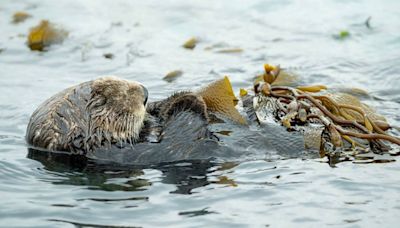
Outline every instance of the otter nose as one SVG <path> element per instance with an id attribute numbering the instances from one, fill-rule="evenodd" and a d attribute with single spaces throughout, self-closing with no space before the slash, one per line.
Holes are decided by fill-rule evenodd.
<path id="1" fill-rule="evenodd" d="M 146 105 L 148 100 L 148 91 L 142 84 L 141 86 L 143 90 L 144 97 L 144 101 L 143 104 Z"/>

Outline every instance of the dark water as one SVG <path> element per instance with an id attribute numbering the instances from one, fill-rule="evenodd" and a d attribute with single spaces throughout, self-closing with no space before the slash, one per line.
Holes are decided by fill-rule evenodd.
<path id="1" fill-rule="evenodd" d="M 341 163 L 332 169 L 324 159 L 291 159 L 250 161 L 237 164 L 182 163 L 177 165 L 148 168 L 130 167 L 121 171 L 81 170 L 54 163 L 29 159 L 24 136 L 30 114 L 45 99 L 64 88 L 103 75 L 114 75 L 142 82 L 149 89 L 151 101 L 163 98 L 175 90 L 195 89 L 224 75 L 229 75 L 235 90 L 252 85 L 252 77 L 261 72 L 263 63 L 280 64 L 300 76 L 300 80 L 307 84 L 325 84 L 331 87 L 361 88 L 368 91 L 371 96 L 365 100 L 387 118 L 393 125 L 400 126 L 400 82 L 400 5 L 397 0 L 266 1 L 32 1 L 2 0 L 0 4 L 0 201 L 0 227 L 80 227 L 91 226 L 197 227 L 201 226 L 222 227 L 318 227 L 322 226 L 343 227 L 397 227 L 400 220 L 400 163 L 368 164 Z M 37 24 L 42 19 L 47 19 L 62 26 L 70 32 L 69 38 L 61 45 L 54 46 L 46 53 L 30 52 L 25 43 L 28 29 Z M 10 23 L 13 13 L 21 10 L 30 13 L 33 17 L 18 25 Z M 161 79 L 165 74 L 178 69 L 185 73 L 173 83 L 167 83 Z M 181 48 L 182 43 L 193 36 L 199 37 L 201 41 L 193 51 Z M 216 53 L 222 48 L 242 48 L 243 53 Z M 334 37 L 344 29 L 351 35 L 341 40 Z M 108 53 L 115 55 L 112 60 L 102 57 Z M 371 29 L 363 23 L 369 16 Z"/>

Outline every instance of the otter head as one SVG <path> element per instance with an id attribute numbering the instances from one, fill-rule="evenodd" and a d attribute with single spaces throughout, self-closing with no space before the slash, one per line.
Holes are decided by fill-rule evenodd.
<path id="1" fill-rule="evenodd" d="M 140 131 L 143 125 L 146 113 L 146 106 L 148 95 L 147 89 L 139 83 L 124 80 L 114 77 L 105 77 L 93 81 L 91 88 L 91 94 L 86 108 L 89 116 L 89 125 L 87 134 L 89 143 L 87 145 L 99 147 L 103 146 L 107 143 L 115 143 L 124 142 L 133 143 L 138 140 Z"/>

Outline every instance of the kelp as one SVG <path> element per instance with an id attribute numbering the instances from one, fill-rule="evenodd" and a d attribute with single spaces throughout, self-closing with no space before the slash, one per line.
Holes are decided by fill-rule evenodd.
<path id="1" fill-rule="evenodd" d="M 312 93 L 323 91 L 321 90 L 325 90 L 328 88 L 324 85 L 313 85 L 309 86 L 298 86 L 297 89 L 302 91 L 305 92 L 314 92 Z"/>
<path id="2" fill-rule="evenodd" d="M 182 46 L 187 49 L 194 49 L 196 46 L 198 42 L 198 39 L 194 37 L 193 37 L 189 39 L 182 45 Z"/>
<path id="3" fill-rule="evenodd" d="M 221 49 L 216 51 L 216 53 L 230 54 L 235 53 L 242 53 L 244 50 L 241 48 L 227 48 L 225 49 Z"/>
<path id="4" fill-rule="evenodd" d="M 225 76 L 223 79 L 214 82 L 210 84 L 206 87 L 197 92 L 198 94 L 202 96 L 209 110 L 214 112 L 219 113 L 227 117 L 232 120 L 241 124 L 246 124 L 246 120 L 243 118 L 235 107 L 238 101 L 234 94 L 229 78 Z"/>
<path id="5" fill-rule="evenodd" d="M 225 54 L 239 54 L 245 51 L 242 48 L 229 45 L 229 44 L 222 42 L 221 43 L 217 43 L 210 46 L 204 48 L 204 50 L 209 51 L 213 51 L 214 53 Z"/>
<path id="6" fill-rule="evenodd" d="M 249 92 L 245 89 L 241 88 L 240 91 L 239 95 L 240 93 L 240 97 L 243 97 L 247 95 L 248 93 Z"/>
<path id="7" fill-rule="evenodd" d="M 178 78 L 179 77 L 183 75 L 183 71 L 179 70 L 176 70 L 172 71 L 166 74 L 163 78 L 163 80 L 168 82 L 172 82 Z"/>
<path id="8" fill-rule="evenodd" d="M 272 76 L 269 68 L 270 64 L 268 64 L 264 65 L 265 72 L 262 74 L 258 75 L 253 79 L 255 84 L 262 82 L 266 79 L 268 80 L 272 80 L 271 85 L 282 86 L 289 86 L 294 84 L 298 80 L 298 76 L 292 72 L 288 70 L 279 68 L 279 77 Z M 271 79 L 267 79 L 268 77 L 272 77 Z M 266 71 L 265 69 L 266 67 L 267 69 Z"/>
<path id="9" fill-rule="evenodd" d="M 20 12 L 15 12 L 13 15 L 12 19 L 12 23 L 16 24 L 19 23 L 23 22 L 27 19 L 31 17 L 31 15 L 25 12 L 19 11 Z"/>
<path id="10" fill-rule="evenodd" d="M 265 73 L 262 82 L 258 82 L 254 87 L 255 93 L 268 97 L 274 97 L 279 104 L 283 116 L 280 119 L 282 125 L 290 129 L 299 125 L 304 125 L 306 122 L 311 123 L 318 123 L 324 126 L 330 140 L 324 139 L 335 148 L 331 151 L 321 145 L 321 149 L 324 155 L 331 152 L 335 152 L 337 148 L 343 148 L 344 142 L 349 142 L 352 149 L 373 150 L 379 152 L 388 150 L 388 146 L 382 142 L 389 142 L 395 144 L 400 145 L 400 139 L 385 132 L 390 126 L 384 117 L 378 114 L 370 107 L 362 102 L 357 98 L 349 94 L 343 93 L 330 93 L 326 91 L 327 87 L 323 85 L 307 86 L 300 86 L 295 88 L 284 86 L 276 86 L 272 84 L 279 76 L 278 67 L 274 67 L 269 65 L 264 65 Z"/>
<path id="11" fill-rule="evenodd" d="M 35 26 L 36 27 L 31 28 L 29 35 L 28 34 L 27 44 L 31 50 L 36 51 L 44 51 L 46 47 L 48 47 L 51 45 L 61 43 L 68 36 L 68 32 L 61 28 L 60 28 L 46 20 L 42 20 L 39 25 Z"/>
<path id="12" fill-rule="evenodd" d="M 350 33 L 350 32 L 346 30 L 342 30 L 337 34 L 333 35 L 334 38 L 338 40 L 343 40 L 349 38 L 351 34 Z"/>

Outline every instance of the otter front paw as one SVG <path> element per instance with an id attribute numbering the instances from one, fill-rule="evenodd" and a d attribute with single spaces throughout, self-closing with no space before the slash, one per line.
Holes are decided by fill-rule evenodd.
<path id="1" fill-rule="evenodd" d="M 204 101 L 202 97 L 193 93 L 189 92 L 183 92 L 172 95 L 165 103 L 165 106 L 161 114 L 162 119 L 166 120 L 182 111 L 190 111 L 200 115 L 201 118 L 208 122 L 209 118 L 208 116 L 206 103 Z"/>

